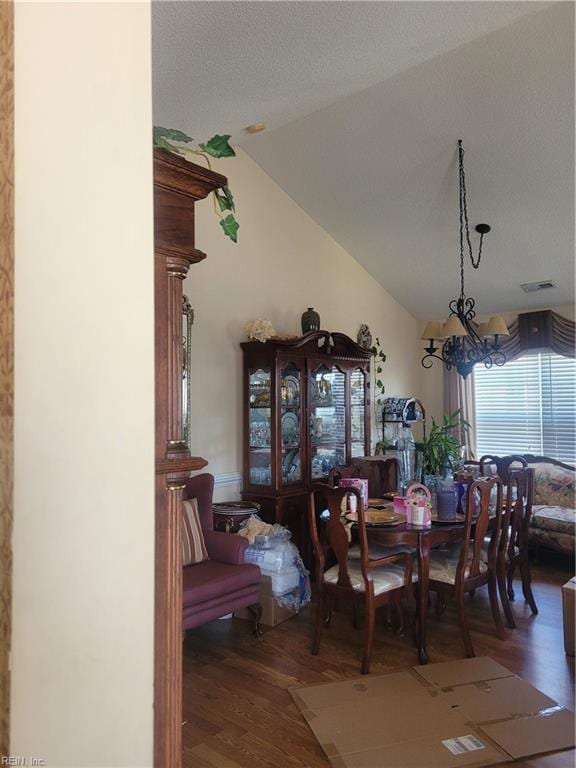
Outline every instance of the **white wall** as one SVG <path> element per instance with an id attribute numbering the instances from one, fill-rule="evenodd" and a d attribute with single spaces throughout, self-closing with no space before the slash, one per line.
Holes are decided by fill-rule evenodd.
<path id="1" fill-rule="evenodd" d="M 152 758 L 153 602 L 153 411 L 153 281 L 150 36 L 149 3 L 20 3 L 16 4 L 15 35 L 16 127 L 16 351 L 14 577 L 11 738 L 11 754 L 41 757 L 47 766 L 151 766 Z"/>
<path id="2" fill-rule="evenodd" d="M 367 323 L 388 356 L 383 376 L 388 395 L 421 394 L 422 377 L 417 321 L 382 288 L 372 277 L 290 198 L 240 149 L 238 157 L 217 163 L 217 170 L 227 175 L 236 198 L 240 225 L 238 245 L 223 236 L 210 200 L 197 206 L 196 246 L 208 253 L 208 259 L 192 268 L 184 286 L 196 313 L 192 345 L 193 451 L 209 460 L 209 470 L 217 475 L 230 473 L 229 483 L 216 489 L 216 498 L 234 498 L 239 492 L 237 477 L 242 468 L 241 341 L 245 339 L 245 324 L 258 317 L 269 318 L 279 333 L 300 333 L 300 316 L 305 309 L 312 306 L 320 313 L 322 329 L 344 332 L 355 339 L 360 323 Z"/>

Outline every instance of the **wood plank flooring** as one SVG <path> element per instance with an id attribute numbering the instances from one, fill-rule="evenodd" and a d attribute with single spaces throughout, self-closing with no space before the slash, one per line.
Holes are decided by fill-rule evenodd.
<path id="1" fill-rule="evenodd" d="M 314 606 L 309 606 L 297 616 L 274 628 L 266 628 L 263 638 L 253 639 L 248 623 L 235 619 L 220 620 L 188 632 L 184 645 L 183 696 L 183 768 L 329 768 L 329 762 L 294 705 L 287 690 L 289 686 L 319 683 L 360 676 L 362 632 L 352 629 L 350 609 L 335 613 L 330 628 L 325 630 L 319 656 L 313 657 L 310 653 Z M 519 583 L 513 609 L 518 629 L 508 630 L 505 642 L 495 636 L 485 589 L 479 590 L 467 606 L 476 655 L 488 655 L 567 707 L 574 709 L 574 659 L 564 655 L 560 586 L 573 575 L 573 561 L 559 561 L 553 554 L 533 568 L 533 587 L 540 614 L 533 618 L 522 597 Z M 407 631 L 400 637 L 386 623 L 386 611 L 379 611 L 371 671 L 372 675 L 417 665 L 416 651 L 412 643 L 412 606 L 408 606 Z M 432 609 L 428 625 L 428 648 L 431 663 L 464 657 L 454 606 L 450 602 L 443 616 L 437 619 Z M 533 758 L 514 764 L 528 768 L 567 768 L 576 764 L 573 751 Z"/>

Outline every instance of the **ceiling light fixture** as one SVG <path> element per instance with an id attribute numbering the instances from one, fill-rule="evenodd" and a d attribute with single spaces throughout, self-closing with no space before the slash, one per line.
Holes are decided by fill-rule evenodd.
<path id="1" fill-rule="evenodd" d="M 476 364 L 482 362 L 488 369 L 493 365 L 503 365 L 506 361 L 499 338 L 510 334 L 502 317 L 498 316 L 491 317 L 488 323 L 476 323 L 475 299 L 465 296 L 464 275 L 464 240 L 465 240 L 473 269 L 479 268 L 482 254 L 483 237 L 492 229 L 486 224 L 479 224 L 474 228 L 480 235 L 478 257 L 474 258 L 469 229 L 462 141 L 458 140 L 459 162 L 459 217 L 460 239 L 460 297 L 449 302 L 450 314 L 445 323 L 430 321 L 426 324 L 421 338 L 429 341 L 429 346 L 425 348 L 426 353 L 420 362 L 424 368 L 431 368 L 435 359 L 440 360 L 449 371 L 453 368 L 465 379 Z M 435 340 L 443 341 L 441 349 L 434 344 Z"/>
<path id="2" fill-rule="evenodd" d="M 258 123 L 245 127 L 244 130 L 247 133 L 252 134 L 264 131 L 266 128 L 266 124 L 264 123 Z"/>

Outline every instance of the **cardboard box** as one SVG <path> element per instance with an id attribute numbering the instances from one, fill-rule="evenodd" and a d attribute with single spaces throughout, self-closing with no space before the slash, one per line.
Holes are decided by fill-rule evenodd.
<path id="1" fill-rule="evenodd" d="M 563 621 L 564 635 L 564 644 L 566 655 L 575 656 L 575 645 L 576 621 L 575 617 L 576 599 L 576 576 L 564 584 L 562 588 Z"/>
<path id="2" fill-rule="evenodd" d="M 295 612 L 282 607 L 277 602 L 272 591 L 272 582 L 270 576 L 262 575 L 260 585 L 260 603 L 262 607 L 262 614 L 261 623 L 265 626 L 273 627 L 297 614 Z M 247 608 L 234 612 L 234 617 L 253 621 L 253 616 Z"/>
<path id="3" fill-rule="evenodd" d="M 449 768 L 453 766 L 488 766 L 540 753 L 567 749 L 574 746 L 574 715 L 497 663 L 488 658 L 475 658 L 420 667 L 380 676 L 369 676 L 333 683 L 289 689 L 294 700 L 334 768 Z"/>

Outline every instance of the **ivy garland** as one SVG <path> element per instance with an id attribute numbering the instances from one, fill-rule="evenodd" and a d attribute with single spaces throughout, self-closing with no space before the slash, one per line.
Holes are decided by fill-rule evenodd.
<path id="1" fill-rule="evenodd" d="M 218 158 L 235 157 L 235 152 L 229 143 L 230 135 L 215 135 L 206 142 L 199 144 L 197 148 L 187 147 L 182 145 L 192 143 L 194 139 L 181 131 L 154 126 L 153 133 L 153 146 L 183 156 L 190 155 L 203 158 L 211 171 L 210 157 Z M 236 244 L 239 225 L 235 217 L 235 205 L 233 196 L 229 186 L 226 185 L 213 191 L 215 211 L 220 219 L 220 225 L 225 235 Z"/>
<path id="2" fill-rule="evenodd" d="M 383 351 L 378 336 L 376 342 L 370 349 L 374 360 L 373 371 L 374 371 L 375 395 L 373 402 L 376 427 L 378 432 L 378 437 L 382 434 L 382 439 L 378 440 L 375 446 L 375 451 L 376 455 L 382 454 L 388 443 L 386 438 L 381 420 L 382 412 L 381 407 L 383 406 L 385 391 L 385 386 L 382 378 L 383 366 L 386 361 L 386 355 Z"/>

